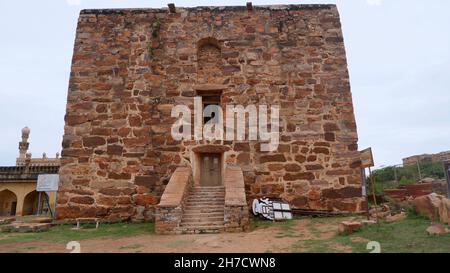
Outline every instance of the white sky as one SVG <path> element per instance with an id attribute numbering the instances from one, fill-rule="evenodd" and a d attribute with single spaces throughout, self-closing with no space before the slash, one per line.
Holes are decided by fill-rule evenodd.
<path id="1" fill-rule="evenodd" d="M 450 0 L 421 1 L 407 0 L 384 0 L 272 1 L 262 1 L 253 1 L 253 5 L 321 3 L 337 3 L 340 11 L 346 46 L 361 149 L 372 146 L 377 166 L 401 163 L 402 158 L 410 155 L 450 150 L 450 45 Z M 137 7 L 165 7 L 167 3 L 174 2 L 177 6 L 244 5 L 246 1 L 182 1 L 172 0 L 165 2 L 154 1 L 100 0 L 41 0 L 37 1 L 11 0 L 1 0 L 0 5 L 0 126 L 0 165 L 15 165 L 21 128 L 28 125 L 31 129 L 30 150 L 35 157 L 45 152 L 51 157 L 61 149 L 68 82 L 76 23 L 80 9 L 92 8 Z"/>

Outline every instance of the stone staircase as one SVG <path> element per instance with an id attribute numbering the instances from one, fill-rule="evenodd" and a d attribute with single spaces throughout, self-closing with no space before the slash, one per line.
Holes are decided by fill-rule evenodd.
<path id="1" fill-rule="evenodd" d="M 192 187 L 186 199 L 184 205 L 184 209 L 179 229 L 182 233 L 218 233 L 224 230 L 224 217 L 225 195 L 225 188 L 223 187 Z"/>

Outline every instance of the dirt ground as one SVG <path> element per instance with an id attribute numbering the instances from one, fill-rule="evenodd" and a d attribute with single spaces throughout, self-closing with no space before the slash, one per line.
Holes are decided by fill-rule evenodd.
<path id="1" fill-rule="evenodd" d="M 81 252 L 85 253 L 94 252 L 147 252 L 151 253 L 160 252 L 164 253 L 177 252 L 187 253 L 190 252 L 208 252 L 227 253 L 240 252 L 247 253 L 254 252 L 258 253 L 273 252 L 292 252 L 295 244 L 295 251 L 298 252 L 308 251 L 308 249 L 302 249 L 302 242 L 306 242 L 310 240 L 326 240 L 331 238 L 337 234 L 337 223 L 343 220 L 342 218 L 335 221 L 316 222 L 311 219 L 303 219 L 295 220 L 288 224 L 282 223 L 258 227 L 251 232 L 241 233 L 201 234 L 173 235 L 157 235 L 153 234 L 119 238 L 97 238 L 84 240 L 80 240 Z M 71 252 L 66 249 L 66 245 L 44 241 L 28 241 L 0 245 L 3 250 L 14 250 L 17 252 Z M 334 248 L 340 252 L 347 252 L 352 251 L 343 245 L 335 245 Z"/>

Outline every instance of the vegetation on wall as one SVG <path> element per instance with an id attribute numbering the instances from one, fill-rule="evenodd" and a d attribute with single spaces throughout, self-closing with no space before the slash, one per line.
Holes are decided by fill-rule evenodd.
<path id="1" fill-rule="evenodd" d="M 148 45 L 148 52 L 150 57 L 153 57 L 154 53 L 154 49 L 153 44 L 154 41 L 159 38 L 159 36 L 161 25 L 159 18 L 154 22 L 153 23 L 151 29 L 151 38 Z"/>

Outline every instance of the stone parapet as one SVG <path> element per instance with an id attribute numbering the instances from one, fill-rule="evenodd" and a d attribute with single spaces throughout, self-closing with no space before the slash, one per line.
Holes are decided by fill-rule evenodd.
<path id="1" fill-rule="evenodd" d="M 181 221 L 185 198 L 189 192 L 189 191 L 192 186 L 192 171 L 190 167 L 178 167 L 173 174 L 161 198 L 160 203 L 156 206 L 155 221 L 155 231 L 159 234 L 165 234 L 176 233 Z"/>
<path id="2" fill-rule="evenodd" d="M 224 181 L 225 191 L 224 223 L 225 231 L 232 232 L 246 231 L 249 227 L 249 210 L 247 205 L 245 191 L 244 178 L 243 173 L 240 167 L 234 166 L 226 166 Z"/>

